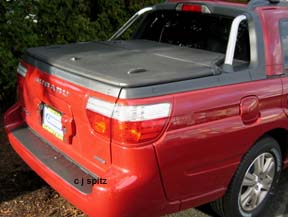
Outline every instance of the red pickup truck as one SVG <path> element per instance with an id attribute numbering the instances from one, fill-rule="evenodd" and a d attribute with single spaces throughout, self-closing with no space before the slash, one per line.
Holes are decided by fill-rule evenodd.
<path id="1" fill-rule="evenodd" d="M 288 166 L 288 116 L 288 1 L 270 0 L 254 0 L 248 3 L 206 0 L 192 1 L 169 0 L 165 3 L 142 9 L 137 13 L 107 41 L 69 44 L 28 49 L 18 66 L 18 102 L 5 113 L 5 128 L 11 145 L 27 164 L 64 197 L 90 216 L 113 217 L 137 217 L 158 216 L 211 202 L 213 208 L 223 217 L 242 217 L 259 216 L 270 201 L 282 170 Z"/>

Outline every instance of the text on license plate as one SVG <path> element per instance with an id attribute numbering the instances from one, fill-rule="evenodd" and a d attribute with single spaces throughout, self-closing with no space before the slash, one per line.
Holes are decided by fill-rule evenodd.
<path id="1" fill-rule="evenodd" d="M 63 140 L 63 132 L 62 123 L 61 121 L 62 117 L 61 113 L 47 106 L 44 106 L 43 112 L 43 116 L 42 127 L 61 140 Z"/>

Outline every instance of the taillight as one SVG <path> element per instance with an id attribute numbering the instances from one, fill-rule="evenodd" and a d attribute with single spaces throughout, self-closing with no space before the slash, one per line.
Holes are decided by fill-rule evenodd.
<path id="1" fill-rule="evenodd" d="M 89 121 L 92 128 L 95 132 L 104 136 L 110 137 L 110 118 L 94 112 L 87 110 L 87 116 Z"/>
<path id="2" fill-rule="evenodd" d="M 22 106 L 24 105 L 23 93 L 24 91 L 23 92 L 24 79 L 21 75 L 17 75 L 17 97 L 18 103 L 19 101 Z"/>
<path id="3" fill-rule="evenodd" d="M 113 114 L 114 104 L 91 97 L 88 100 L 86 107 L 87 111 L 87 116 L 91 126 L 94 131 L 99 134 L 108 137 L 110 137 L 110 130 L 111 126 L 110 125 L 112 114 Z"/>
<path id="4" fill-rule="evenodd" d="M 112 140 L 122 144 L 131 144 L 131 145 L 155 140 L 160 136 L 168 122 L 171 112 L 171 103 L 163 103 L 148 105 L 138 105 L 132 106 L 126 105 L 122 105 L 110 103 L 94 98 L 90 97 L 86 106 L 88 119 L 93 130 L 99 134 L 106 136 L 112 136 Z"/>
<path id="5" fill-rule="evenodd" d="M 209 13 L 210 14 L 211 12 L 209 8 L 205 5 L 195 4 L 178 4 L 177 6 L 177 10 L 187 12 L 205 13 Z"/>
<path id="6" fill-rule="evenodd" d="M 153 140 L 157 138 L 161 133 L 167 122 L 171 112 L 171 103 L 159 103 L 161 104 L 131 106 L 117 105 L 113 114 L 112 129 L 112 138 L 117 141 L 121 143 L 132 143 L 132 144 L 145 142 Z"/>
<path id="7" fill-rule="evenodd" d="M 19 101 L 21 105 L 24 106 L 23 92 L 24 79 L 26 76 L 27 72 L 27 68 L 20 63 L 19 62 L 17 69 L 17 97 L 18 103 Z"/>
<path id="8" fill-rule="evenodd" d="M 17 73 L 22 76 L 25 77 L 27 73 L 27 68 L 20 63 L 19 64 L 17 68 Z"/>

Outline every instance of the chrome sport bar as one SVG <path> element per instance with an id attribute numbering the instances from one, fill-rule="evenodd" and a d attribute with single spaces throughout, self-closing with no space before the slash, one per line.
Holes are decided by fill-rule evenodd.
<path id="1" fill-rule="evenodd" d="M 245 20 L 248 18 L 244 15 L 239 15 L 233 20 L 230 32 L 228 44 L 226 52 L 225 62 L 224 62 L 226 66 L 232 66 L 235 53 L 235 51 L 237 40 L 239 26 L 243 20 Z M 151 7 L 147 7 L 142 9 L 136 13 L 119 29 L 109 40 L 109 41 L 114 40 L 121 36 L 138 18 L 144 14 L 149 12 L 153 10 L 155 8 Z"/>
<path id="2" fill-rule="evenodd" d="M 242 21 L 247 19 L 248 18 L 244 15 L 238 15 L 233 21 L 230 32 L 228 44 L 226 52 L 225 63 L 225 65 L 231 65 L 232 67 L 235 51 L 236 45 L 238 33 L 239 26 Z"/>
<path id="3" fill-rule="evenodd" d="M 116 39 L 124 33 L 138 18 L 144 14 L 153 10 L 153 7 L 147 7 L 145 8 L 144 8 L 140 10 L 136 13 L 121 27 L 109 40 L 110 41 Z"/>

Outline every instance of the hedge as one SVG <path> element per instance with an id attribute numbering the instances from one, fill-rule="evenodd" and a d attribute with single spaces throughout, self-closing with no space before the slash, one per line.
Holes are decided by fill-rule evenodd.
<path id="1" fill-rule="evenodd" d="M 161 0 L 144 0 L 140 1 L 132 0 L 42 0 L 2 0 L 0 3 L 0 95 L 0 112 L 8 108 L 15 101 L 16 85 L 16 70 L 18 62 L 26 48 L 31 47 L 55 44 L 61 44 L 94 40 L 104 40 L 108 38 L 137 10 L 145 6 L 161 2 Z"/>

